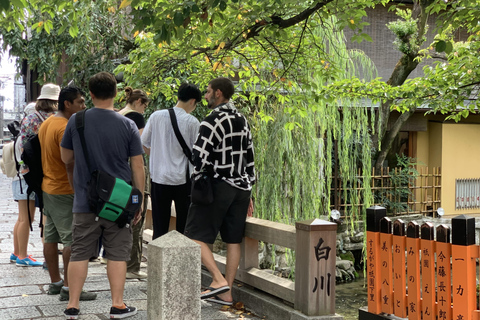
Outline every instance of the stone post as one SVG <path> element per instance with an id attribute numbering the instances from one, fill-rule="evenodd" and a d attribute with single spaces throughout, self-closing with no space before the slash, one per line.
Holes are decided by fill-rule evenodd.
<path id="1" fill-rule="evenodd" d="M 201 303 L 200 299 L 201 287 L 201 253 L 200 246 L 191 240 L 176 231 L 171 231 L 165 235 L 156 239 L 148 244 L 148 276 L 147 299 L 147 314 L 149 320 L 170 320 L 174 319 L 183 320 L 192 320 L 201 319 Z"/>
<path id="2" fill-rule="evenodd" d="M 336 236 L 337 224 L 319 219 L 313 219 L 296 223 L 296 241 L 295 298 L 294 307 L 305 315 L 310 316 L 335 315 L 335 279 L 336 257 Z"/>

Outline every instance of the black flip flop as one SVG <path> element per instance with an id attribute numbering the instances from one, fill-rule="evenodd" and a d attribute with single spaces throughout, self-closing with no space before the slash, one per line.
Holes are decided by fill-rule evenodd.
<path id="1" fill-rule="evenodd" d="M 217 296 L 213 296 L 215 297 L 208 298 L 204 300 L 206 301 L 219 304 L 222 305 L 231 306 L 233 305 L 233 301 L 226 301 Z"/>
<path id="2" fill-rule="evenodd" d="M 215 296 L 226 292 L 230 290 L 230 288 L 227 284 L 227 286 L 223 286 L 218 288 L 208 287 L 204 290 L 210 290 L 210 291 L 200 295 L 202 300 L 205 299 L 210 298 Z"/>

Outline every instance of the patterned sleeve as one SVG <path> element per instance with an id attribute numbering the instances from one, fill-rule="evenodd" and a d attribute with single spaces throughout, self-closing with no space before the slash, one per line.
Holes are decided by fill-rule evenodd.
<path id="1" fill-rule="evenodd" d="M 194 173 L 198 173 L 205 169 L 209 166 L 212 166 L 212 162 L 211 157 L 214 147 L 218 144 L 221 138 L 221 132 L 218 131 L 218 126 L 216 126 L 214 121 L 212 115 L 210 115 L 201 122 L 198 135 L 193 148 Z"/>

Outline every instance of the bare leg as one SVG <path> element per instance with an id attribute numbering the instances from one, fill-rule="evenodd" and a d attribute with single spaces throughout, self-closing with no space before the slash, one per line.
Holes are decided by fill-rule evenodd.
<path id="1" fill-rule="evenodd" d="M 44 256 L 48 266 L 48 270 L 50 277 L 52 283 L 57 282 L 61 280 L 60 271 L 59 273 L 58 252 L 58 243 L 44 243 L 44 248 L 43 250 Z"/>
<path id="2" fill-rule="evenodd" d="M 19 249 L 18 233 L 18 228 L 19 224 L 20 224 L 18 220 L 17 221 L 15 224 L 13 232 L 14 249 L 14 253 L 17 257 L 19 253 Z"/>
<path id="3" fill-rule="evenodd" d="M 227 280 L 223 276 L 216 264 L 212 253 L 210 249 L 206 243 L 199 241 L 193 240 L 201 246 L 201 258 L 202 262 L 207 269 L 210 273 L 212 277 L 212 282 L 209 286 L 216 288 L 228 285 Z"/>
<path id="4" fill-rule="evenodd" d="M 110 285 L 111 294 L 112 298 L 112 306 L 123 306 L 123 300 L 124 288 L 126 276 L 126 269 L 127 269 L 125 261 L 113 261 L 109 259 L 107 263 L 107 273 Z"/>
<path id="5" fill-rule="evenodd" d="M 44 242 L 45 236 L 45 235 L 44 231 L 46 223 L 47 217 L 44 215 L 42 215 L 42 243 L 46 243 Z M 58 247 L 57 249 L 57 255 L 58 253 Z"/>
<path id="6" fill-rule="evenodd" d="M 225 278 L 230 288 L 232 288 L 235 277 L 238 267 L 241 256 L 241 244 L 227 244 L 227 252 L 226 269 Z M 217 295 L 222 299 L 226 301 L 233 301 L 232 296 L 231 290 L 223 294 Z"/>
<path id="7" fill-rule="evenodd" d="M 88 259 L 83 261 L 74 261 L 69 263 L 69 269 L 68 271 L 69 277 L 68 281 L 69 285 L 69 302 L 67 308 L 75 308 L 79 309 L 79 301 L 82 289 L 87 276 L 88 270 Z"/>
<path id="8" fill-rule="evenodd" d="M 22 259 L 27 258 L 27 250 L 29 238 L 30 231 L 30 227 L 28 215 L 28 205 L 30 208 L 31 221 L 35 220 L 34 219 L 35 211 L 35 200 L 19 200 L 18 202 L 19 214 L 17 222 L 14 228 L 14 232 L 16 231 L 14 243 L 14 247 L 16 242 L 18 247 L 13 251 L 18 253 L 18 256 Z"/>
<path id="9" fill-rule="evenodd" d="M 64 269 L 64 285 L 65 287 L 69 287 L 68 276 L 68 268 L 70 260 L 71 252 L 71 247 L 64 247 L 63 250 L 62 254 Z"/>

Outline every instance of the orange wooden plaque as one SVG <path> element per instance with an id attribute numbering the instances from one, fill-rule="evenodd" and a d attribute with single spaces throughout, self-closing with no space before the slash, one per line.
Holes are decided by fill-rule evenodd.
<path id="1" fill-rule="evenodd" d="M 392 234 L 380 233 L 380 252 L 381 274 L 381 306 L 382 312 L 389 314 L 393 314 L 393 285 L 392 281 L 393 277 L 392 252 Z"/>
<path id="2" fill-rule="evenodd" d="M 406 263 L 405 250 L 406 240 L 406 236 L 401 236 L 393 235 L 393 266 L 394 288 L 394 312 L 395 316 L 403 318 L 407 318 L 406 309 L 407 300 L 406 291 L 406 268 L 405 270 Z"/>
<path id="3" fill-rule="evenodd" d="M 436 242 L 436 255 L 437 277 L 437 320 L 447 320 L 452 319 L 451 294 L 451 265 L 450 261 L 451 255 L 451 243 Z"/>
<path id="4" fill-rule="evenodd" d="M 367 273 L 368 307 L 368 312 L 372 313 L 377 314 L 381 313 L 381 290 L 380 267 L 380 252 L 379 254 L 380 246 L 379 247 L 380 239 L 380 232 L 375 232 L 367 231 Z"/>

